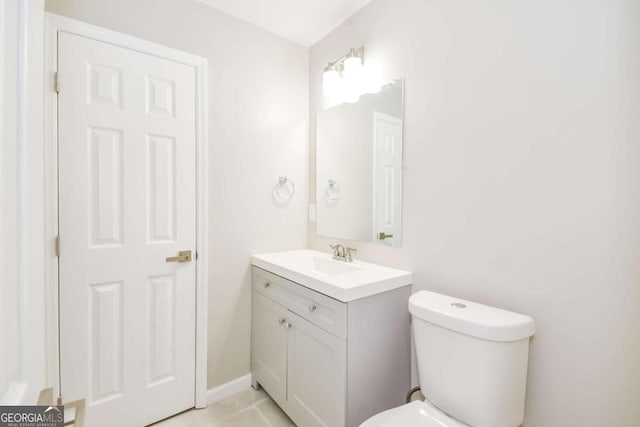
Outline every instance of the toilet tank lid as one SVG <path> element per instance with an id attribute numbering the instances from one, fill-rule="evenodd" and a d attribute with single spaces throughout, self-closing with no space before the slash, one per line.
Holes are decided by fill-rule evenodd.
<path id="1" fill-rule="evenodd" d="M 430 323 L 471 336 L 486 340 L 507 342 L 516 341 L 527 338 L 533 335 L 535 331 L 535 325 L 533 319 L 528 316 L 465 300 L 427 291 L 420 291 L 413 294 L 409 300 L 409 310 L 411 314 Z"/>

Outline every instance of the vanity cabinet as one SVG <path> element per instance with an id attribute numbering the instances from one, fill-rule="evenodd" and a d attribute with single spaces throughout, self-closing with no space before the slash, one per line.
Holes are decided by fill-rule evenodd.
<path id="1" fill-rule="evenodd" d="M 257 293 L 253 293 L 252 320 L 252 369 L 254 377 L 260 377 L 260 383 L 264 388 L 269 390 L 272 398 L 277 401 L 282 401 L 286 400 L 287 376 L 287 364 L 288 332 L 281 321 L 287 317 L 287 311 L 284 307 Z"/>
<path id="2" fill-rule="evenodd" d="M 403 404 L 405 395 L 410 388 L 410 318 L 407 307 L 411 286 L 405 286 L 349 302 L 341 302 L 287 279 L 254 266 L 252 270 L 252 341 L 251 358 L 253 385 L 262 387 L 299 427 L 355 427 L 374 414 Z"/>

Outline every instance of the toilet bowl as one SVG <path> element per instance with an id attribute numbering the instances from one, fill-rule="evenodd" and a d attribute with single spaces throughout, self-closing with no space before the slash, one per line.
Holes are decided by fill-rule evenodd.
<path id="1" fill-rule="evenodd" d="M 409 427 L 413 426 L 428 427 L 470 427 L 455 420 L 433 406 L 426 402 L 418 400 L 380 413 L 370 418 L 359 426 L 362 427 Z"/>
<path id="2" fill-rule="evenodd" d="M 416 401 L 380 413 L 366 420 L 360 427 L 465 427 L 517 427 L 523 423 L 529 340 L 535 328 L 533 319 L 524 315 L 448 296 L 426 291 L 421 291 L 412 295 L 409 301 L 409 310 L 412 316 L 418 375 L 422 393 L 426 401 Z"/>

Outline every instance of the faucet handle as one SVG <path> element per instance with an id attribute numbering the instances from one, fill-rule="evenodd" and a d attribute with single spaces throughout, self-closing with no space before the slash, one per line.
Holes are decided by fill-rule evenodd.
<path id="1" fill-rule="evenodd" d="M 340 246 L 337 242 L 335 245 L 329 245 L 330 248 L 333 249 L 333 256 L 335 257 L 339 255 L 340 251 Z"/>
<path id="2" fill-rule="evenodd" d="M 352 252 L 358 251 L 357 250 L 356 248 L 346 247 L 345 250 L 345 257 L 348 262 L 352 262 L 353 261 Z"/>
<path id="3" fill-rule="evenodd" d="M 333 250 L 333 255 L 335 259 L 341 258 L 339 259 L 345 258 L 346 254 L 346 249 L 343 245 L 338 243 L 339 244 L 331 245 L 330 246 Z"/>

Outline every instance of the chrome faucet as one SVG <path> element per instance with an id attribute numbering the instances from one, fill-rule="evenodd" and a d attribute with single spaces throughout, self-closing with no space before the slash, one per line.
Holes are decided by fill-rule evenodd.
<path id="1" fill-rule="evenodd" d="M 330 247 L 333 251 L 333 258 L 339 260 L 345 260 L 345 247 L 341 244 L 333 244 L 335 245 L 330 245 Z"/>
<path id="2" fill-rule="evenodd" d="M 340 261 L 349 262 L 353 262 L 352 251 L 357 251 L 357 249 L 343 246 L 342 244 L 336 244 L 334 245 L 330 245 L 330 247 L 333 251 L 333 259 Z"/>

